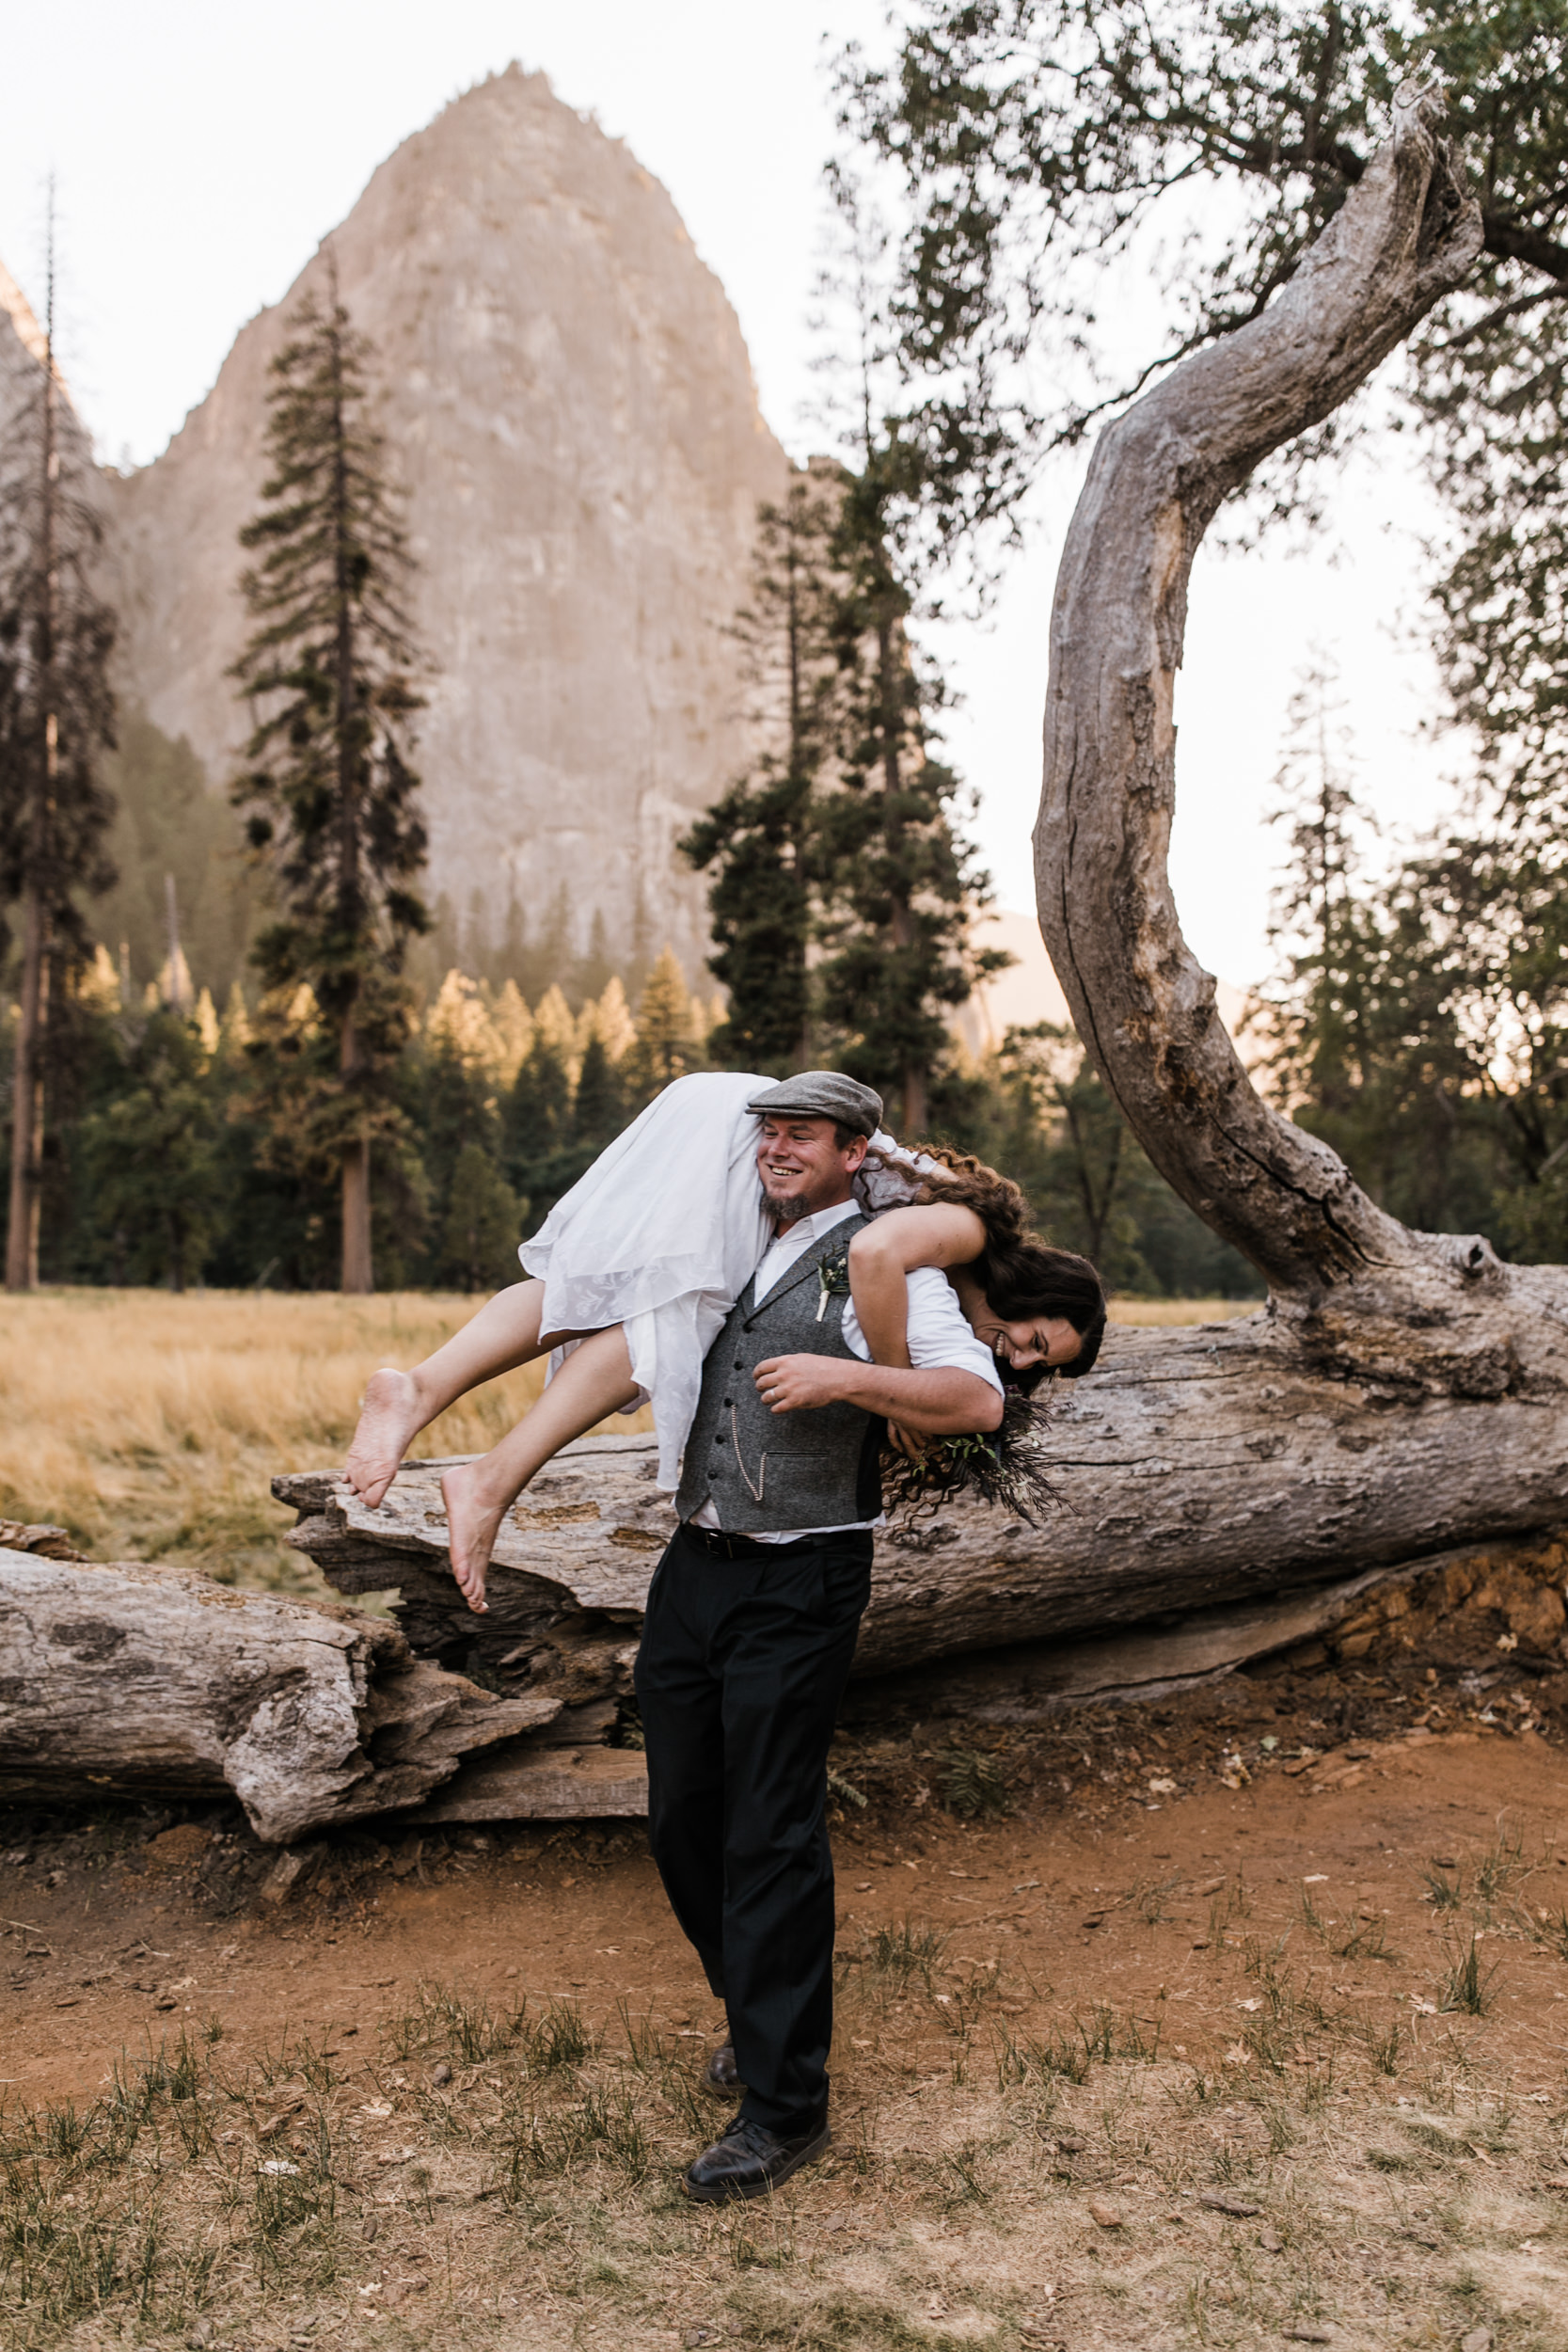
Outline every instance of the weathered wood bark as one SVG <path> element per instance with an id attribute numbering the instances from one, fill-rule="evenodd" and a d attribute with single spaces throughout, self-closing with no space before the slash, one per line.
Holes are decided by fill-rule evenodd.
<path id="1" fill-rule="evenodd" d="M 420 1802 L 453 1775 L 465 1757 L 553 1721 L 560 1701 L 530 1692 L 505 1701 L 413 1655 L 404 1634 L 388 1619 L 315 1608 L 139 1564 L 103 1567 L 0 1549 L 0 1788 L 45 1793 L 121 1790 L 235 1794 L 262 1839 L 282 1843 L 312 1830 Z"/>
<path id="2" fill-rule="evenodd" d="M 927 1524 L 879 1534 L 855 1673 L 874 1676 L 1005 1644 L 1071 1641 L 1133 1627 L 1157 1641 L 1197 1611 L 1230 1610 L 1228 1664 L 1302 1637 L 1289 1606 L 1275 1624 L 1258 1604 L 1295 1594 L 1331 1621 L 1334 1586 L 1427 1558 L 1446 1545 L 1549 1528 L 1563 1518 L 1561 1453 L 1544 1448 L 1501 1495 L 1483 1444 L 1489 1403 L 1442 1397 L 1405 1398 L 1374 1386 L 1301 1374 L 1277 1326 L 1261 1316 L 1182 1332 L 1113 1331 L 1101 1372 L 1063 1399 L 1053 1447 L 1065 1507 L 1040 1531 L 982 1505 L 958 1505 Z M 436 1462 L 407 1464 L 374 1512 L 326 1473 L 275 1478 L 273 1491 L 302 1514 L 291 1539 L 344 1593 L 399 1589 L 401 1621 L 416 1651 L 503 1690 L 531 1689 L 562 1702 L 550 1740 L 597 1739 L 626 1692 L 648 1582 L 673 1521 L 670 1500 L 656 1487 L 653 1438 L 584 1439 L 563 1452 L 512 1512 L 497 1545 L 486 1616 L 469 1614 L 449 1573 Z M 1433 1542 L 1425 1488 L 1446 1479 L 1454 1533 Z"/>
<path id="3" fill-rule="evenodd" d="M 1221 1335 L 1145 1341 L 1140 1378 L 1170 1398 L 1153 1416 L 1167 1434 L 1121 1503 L 1122 1524 L 1168 1548 L 1184 1513 L 1202 1528 L 1222 1581 L 1238 1544 L 1256 1546 L 1256 1568 L 1288 1580 L 1332 1549 L 1346 1568 L 1419 1548 L 1432 1549 L 1544 1512 L 1567 1452 L 1568 1271 L 1501 1265 L 1485 1239 L 1413 1233 L 1378 1209 L 1328 1148 L 1268 1108 L 1256 1093 L 1214 1009 L 1214 985 L 1182 940 L 1165 871 L 1174 785 L 1173 699 L 1194 552 L 1217 508 L 1265 453 L 1331 413 L 1475 261 L 1481 230 L 1439 134 L 1441 104 L 1429 92 L 1401 99 L 1393 135 L 1289 286 L 1258 320 L 1186 363 L 1108 430 L 1098 446 L 1063 555 L 1054 606 L 1037 871 L 1041 929 L 1087 1050 L 1148 1152 L 1175 1188 L 1268 1277 L 1268 1314 Z M 1116 1419 L 1113 1383 L 1088 1384 Z M 1238 1449 L 1256 1465 L 1237 1480 Z"/>

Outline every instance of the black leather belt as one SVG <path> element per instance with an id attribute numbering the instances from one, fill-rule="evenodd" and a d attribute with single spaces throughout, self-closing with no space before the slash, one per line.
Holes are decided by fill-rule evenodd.
<path id="1" fill-rule="evenodd" d="M 778 1543 L 766 1543 L 747 1535 L 702 1527 L 689 1520 L 682 1523 L 682 1533 L 714 1556 L 730 1559 L 774 1557 L 820 1539 L 813 1536 L 806 1536 Z"/>

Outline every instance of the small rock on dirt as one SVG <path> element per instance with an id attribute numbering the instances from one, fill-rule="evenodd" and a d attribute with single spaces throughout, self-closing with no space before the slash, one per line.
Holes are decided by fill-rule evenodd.
<path id="1" fill-rule="evenodd" d="M 282 1902 L 305 1868 L 305 1857 L 297 1849 L 281 1854 L 269 1871 L 261 1888 L 261 1899 L 272 1904 Z"/>
<path id="2" fill-rule="evenodd" d="M 449 2086 L 452 2080 L 452 2069 L 449 2063 L 441 2061 L 433 2069 L 431 2079 L 433 2088 L 440 2089 Z"/>
<path id="3" fill-rule="evenodd" d="M 1284 2251 L 1284 2241 L 1274 2229 L 1265 2229 L 1259 2233 L 1257 2242 L 1261 2249 L 1270 2253 L 1278 2253 Z"/>
<path id="4" fill-rule="evenodd" d="M 1480 2327 L 1467 2333 L 1461 2341 L 1459 2352 L 1491 2352 L 1493 2341 L 1492 2331 L 1488 2328 Z"/>
<path id="5" fill-rule="evenodd" d="M 1098 2227 L 1107 2230 L 1114 2230 L 1124 2226 L 1125 2217 L 1118 2208 L 1101 2201 L 1091 2201 L 1088 2209 L 1091 2217 Z"/>
<path id="6" fill-rule="evenodd" d="M 1258 2203 L 1236 2196 L 1221 2192 L 1206 2191 L 1200 2195 L 1198 2201 L 1204 2207 L 1232 2217 L 1243 2218 L 1256 2217 L 1262 2209 Z"/>
<path id="7" fill-rule="evenodd" d="M 1303 2326 L 1289 2328 L 1284 2331 L 1285 2341 L 1319 2344 L 1331 2344 L 1335 2340 L 1334 2332 L 1326 2328 L 1315 2328 Z"/>

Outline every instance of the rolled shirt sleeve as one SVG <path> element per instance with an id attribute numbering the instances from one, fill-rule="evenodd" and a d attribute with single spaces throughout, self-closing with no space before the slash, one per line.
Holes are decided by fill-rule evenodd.
<path id="1" fill-rule="evenodd" d="M 908 1305 L 907 1343 L 912 1369 L 922 1371 L 939 1368 L 959 1369 L 974 1374 L 1001 1395 L 1004 1386 L 990 1349 L 974 1333 L 944 1274 L 937 1268 L 917 1267 L 907 1275 Z M 864 1340 L 851 1298 L 845 1308 L 841 1327 L 845 1343 L 861 1359 L 870 1361 L 870 1350 Z"/>

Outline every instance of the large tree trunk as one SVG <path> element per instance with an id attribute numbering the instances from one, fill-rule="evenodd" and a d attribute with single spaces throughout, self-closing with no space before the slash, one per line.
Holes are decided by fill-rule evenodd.
<path id="1" fill-rule="evenodd" d="M 343 1159 L 341 1178 L 341 1290 L 346 1295 L 368 1295 L 373 1292 L 370 1171 L 371 1145 L 368 1137 L 361 1137 L 348 1147 Z"/>
<path id="2" fill-rule="evenodd" d="M 1180 1332 L 1113 1331 L 1102 1370 L 1063 1402 L 1051 1449 L 1064 1505 L 1038 1530 L 982 1504 L 958 1503 L 933 1519 L 879 1534 L 855 1673 L 880 1675 L 961 1653 L 1162 1626 L 1170 1633 L 1196 1612 L 1230 1608 L 1246 1623 L 1232 1661 L 1298 1640 L 1302 1602 L 1332 1620 L 1343 1586 L 1427 1559 L 1442 1549 L 1553 1529 L 1565 1519 L 1560 1454 L 1518 1454 L 1500 1480 L 1484 1442 L 1495 1406 L 1481 1399 L 1395 1399 L 1380 1389 L 1301 1373 L 1290 1336 L 1264 1316 Z M 670 1498 L 656 1486 L 653 1438 L 581 1439 L 561 1454 L 510 1513 L 496 1545 L 485 1615 L 469 1614 L 450 1573 L 437 1461 L 408 1463 L 373 1512 L 329 1472 L 277 1477 L 273 1491 L 301 1514 L 290 1539 L 346 1595 L 398 1589 L 401 1622 L 416 1652 L 502 1689 L 544 1692 L 572 1710 L 553 1737 L 603 1738 L 624 1691 L 652 1574 L 674 1524 Z M 1428 1493 L 1446 1480 L 1451 1507 L 1434 1534 Z"/>
<path id="3" fill-rule="evenodd" d="M 1214 1009 L 1214 985 L 1181 939 L 1165 869 L 1174 786 L 1173 700 L 1192 559 L 1209 520 L 1264 454 L 1328 415 L 1475 262 L 1481 223 L 1437 134 L 1440 103 L 1421 92 L 1399 100 L 1393 135 L 1289 286 L 1258 320 L 1186 363 L 1108 430 L 1098 447 L 1063 555 L 1053 621 L 1043 798 L 1036 838 L 1039 920 L 1086 1049 L 1149 1155 L 1177 1191 L 1269 1279 L 1268 1315 L 1212 1345 L 1220 1382 L 1191 1383 L 1197 1341 L 1148 1342 L 1148 1377 L 1165 1387 L 1182 1440 L 1154 1465 L 1164 1506 L 1149 1516 L 1145 1485 L 1123 1499 L 1123 1523 L 1168 1542 L 1172 1513 L 1203 1524 L 1224 1575 L 1227 1531 L 1243 1526 L 1262 1567 L 1289 1580 L 1331 1542 L 1351 1566 L 1418 1536 L 1429 1549 L 1541 1510 L 1562 1471 L 1568 1276 L 1561 1268 L 1503 1266 L 1485 1239 L 1413 1233 L 1376 1207 L 1328 1147 L 1269 1109 L 1256 1094 Z M 1237 1443 L 1259 1458 L 1233 1490 L 1215 1461 Z"/>
<path id="4" fill-rule="evenodd" d="M 45 943 L 45 915 L 40 890 L 31 882 L 24 892 L 22 971 L 13 1063 L 12 1120 L 6 1274 L 7 1288 L 16 1291 L 33 1290 L 38 1285 L 41 1208 L 45 1040 L 48 1005 L 48 970 Z"/>

